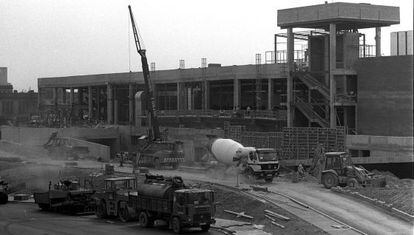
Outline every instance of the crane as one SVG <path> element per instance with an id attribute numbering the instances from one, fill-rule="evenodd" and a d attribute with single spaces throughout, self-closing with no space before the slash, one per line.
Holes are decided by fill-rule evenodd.
<path id="1" fill-rule="evenodd" d="M 142 47 L 136 27 L 134 18 L 130 4 L 128 7 L 130 15 L 131 23 L 132 27 L 137 51 L 141 58 L 142 69 L 144 79 L 145 89 L 146 103 L 149 125 L 151 127 L 150 136 L 149 136 L 152 141 L 161 140 L 161 138 L 156 111 L 155 99 L 153 94 L 153 90 L 151 86 L 149 69 L 146 54 L 146 50 Z"/>
<path id="2" fill-rule="evenodd" d="M 139 151 L 134 168 L 142 166 L 152 166 L 159 169 L 165 166 L 169 166 L 176 169 L 180 163 L 184 161 L 183 142 L 179 141 L 168 141 L 162 140 L 156 112 L 155 97 L 154 99 L 153 90 L 151 86 L 149 69 L 146 55 L 146 51 L 143 47 L 139 37 L 134 18 L 130 4 L 128 7 L 137 51 L 141 58 L 142 67 L 144 80 L 147 112 L 147 116 L 149 121 L 148 125 L 150 128 L 148 141 Z"/>

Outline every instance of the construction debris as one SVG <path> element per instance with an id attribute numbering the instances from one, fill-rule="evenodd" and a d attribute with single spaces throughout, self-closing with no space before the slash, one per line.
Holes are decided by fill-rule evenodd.
<path id="1" fill-rule="evenodd" d="M 289 219 L 290 221 L 290 218 L 277 213 L 269 210 L 264 210 L 265 213 L 273 217 L 276 217 L 280 219 L 288 221 Z"/>
<path id="2" fill-rule="evenodd" d="M 285 227 L 285 226 L 280 224 L 275 221 L 275 219 L 267 215 L 264 216 L 271 221 L 271 225 L 272 224 L 279 227 L 284 229 Z"/>
<path id="3" fill-rule="evenodd" d="M 229 210 L 224 210 L 224 212 L 229 213 L 235 215 L 236 215 L 237 218 L 244 217 L 244 218 L 253 219 L 253 217 L 249 215 L 245 214 L 245 212 L 236 212 Z"/>

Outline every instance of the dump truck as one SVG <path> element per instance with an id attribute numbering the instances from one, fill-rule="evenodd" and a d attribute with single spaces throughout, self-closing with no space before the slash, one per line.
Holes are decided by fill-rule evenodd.
<path id="1" fill-rule="evenodd" d="M 93 213 L 95 210 L 95 202 L 92 197 L 96 190 L 87 189 L 80 187 L 79 180 L 73 179 L 61 179 L 58 183 L 54 184 L 52 189 L 52 184 L 53 183 L 49 182 L 49 190 L 45 192 L 34 192 L 34 198 L 35 202 L 42 210 L 73 214 Z"/>
<path id="2" fill-rule="evenodd" d="M 241 144 L 231 139 L 215 138 L 211 138 L 209 135 L 210 141 L 208 149 L 216 161 L 225 165 L 226 166 L 231 166 L 240 167 L 242 174 L 255 179 L 263 179 L 267 182 L 272 182 L 275 175 L 277 175 L 280 167 L 276 150 L 271 148 L 265 148 L 245 147 Z"/>
<path id="3" fill-rule="evenodd" d="M 376 175 L 370 172 L 361 166 L 355 166 L 352 162 L 351 158 L 347 152 L 326 152 L 324 158 L 322 162 L 323 168 L 321 175 L 321 181 L 325 188 L 329 189 L 338 186 L 361 187 L 359 186 L 385 187 L 386 183 L 385 177 Z"/>
<path id="4" fill-rule="evenodd" d="M 95 198 L 97 205 L 96 212 L 97 218 L 117 217 L 124 222 L 132 220 L 138 220 L 142 227 L 153 227 L 155 220 L 162 220 L 166 221 L 174 232 L 179 233 L 186 227 L 200 227 L 203 232 L 209 230 L 211 224 L 215 222 L 214 216 L 215 212 L 214 191 L 205 189 L 190 188 L 186 187 L 181 177 L 166 177 L 159 175 L 152 175 L 146 174 L 144 183 L 137 184 L 136 179 L 132 177 L 127 177 L 109 178 L 105 180 L 105 189 L 101 192 L 96 193 Z"/>
<path id="5" fill-rule="evenodd" d="M 8 201 L 8 183 L 4 180 L 0 178 L 0 204 L 6 204 Z"/>

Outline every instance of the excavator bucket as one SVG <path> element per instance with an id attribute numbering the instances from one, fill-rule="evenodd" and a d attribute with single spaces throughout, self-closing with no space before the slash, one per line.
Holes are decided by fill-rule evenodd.
<path id="1" fill-rule="evenodd" d="M 375 187 L 385 187 L 386 185 L 386 178 L 383 176 L 376 175 L 372 176 L 368 181 L 368 183 L 367 181 L 368 186 Z"/>

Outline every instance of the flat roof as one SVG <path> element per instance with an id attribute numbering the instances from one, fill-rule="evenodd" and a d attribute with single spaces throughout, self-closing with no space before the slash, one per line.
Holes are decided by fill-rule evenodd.
<path id="1" fill-rule="evenodd" d="M 400 23 L 400 16 L 399 7 L 378 5 L 374 5 L 365 3 L 354 3 L 337 2 L 333 3 L 328 3 L 324 4 L 277 10 L 277 25 L 282 28 L 316 28 L 328 30 L 330 23 L 336 23 L 338 30 L 357 29 L 379 27 L 387 26 Z"/>

